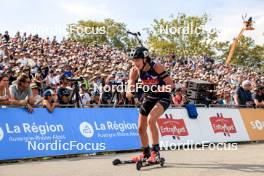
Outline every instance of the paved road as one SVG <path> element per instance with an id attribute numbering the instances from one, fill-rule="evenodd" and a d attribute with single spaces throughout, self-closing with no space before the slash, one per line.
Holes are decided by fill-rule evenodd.
<path id="1" fill-rule="evenodd" d="M 134 153 L 93 157 L 82 157 L 67 159 L 57 159 L 42 161 L 22 162 L 11 164 L 0 164 L 0 176 L 91 176 L 109 176 L 113 175 L 117 176 L 131 176 L 135 175 L 150 176 L 168 176 L 172 175 L 185 176 L 224 176 L 228 175 L 233 176 L 264 176 L 264 144 L 245 144 L 243 145 L 238 145 L 237 150 L 231 151 L 223 151 L 206 149 L 202 151 L 192 150 L 162 151 L 162 156 L 166 158 L 166 165 L 163 169 L 159 166 L 153 166 L 144 168 L 140 171 L 136 171 L 135 164 L 118 166 L 113 166 L 111 163 L 114 158 L 127 159 L 136 154 Z"/>

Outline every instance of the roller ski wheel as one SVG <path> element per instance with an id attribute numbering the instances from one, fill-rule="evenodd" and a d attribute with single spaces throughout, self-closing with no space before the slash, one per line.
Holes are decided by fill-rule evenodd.
<path id="1" fill-rule="evenodd" d="M 142 161 L 138 161 L 136 164 L 136 168 L 139 172 L 143 166 L 143 165 Z"/>
<path id="2" fill-rule="evenodd" d="M 111 163 L 116 166 L 117 165 L 122 164 L 121 160 L 120 159 L 116 159 Z"/>
<path id="3" fill-rule="evenodd" d="M 160 166 L 163 167 L 164 167 L 165 161 L 165 159 L 164 158 L 160 158 L 160 159 L 159 163 L 160 161 Z"/>
<path id="4" fill-rule="evenodd" d="M 136 168 L 139 172 L 140 171 L 142 167 L 146 167 L 156 165 L 161 165 L 159 166 L 164 167 L 165 163 L 165 159 L 161 157 L 162 158 L 156 158 L 158 159 L 154 162 L 148 162 L 147 159 L 143 159 L 137 162 L 136 164 Z"/>

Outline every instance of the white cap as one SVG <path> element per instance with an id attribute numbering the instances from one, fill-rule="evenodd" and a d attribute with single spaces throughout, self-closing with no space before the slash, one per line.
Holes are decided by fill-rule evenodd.
<path id="1" fill-rule="evenodd" d="M 249 85 L 251 84 L 251 81 L 247 80 L 246 80 L 242 82 L 242 86 Z"/>

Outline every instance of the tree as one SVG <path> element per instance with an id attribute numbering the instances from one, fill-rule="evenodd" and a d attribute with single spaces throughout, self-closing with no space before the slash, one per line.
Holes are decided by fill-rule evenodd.
<path id="1" fill-rule="evenodd" d="M 264 62 L 264 45 L 256 45 L 254 40 L 252 38 L 248 37 L 242 36 L 235 50 L 234 54 L 232 58 L 231 63 L 236 65 L 240 65 L 252 68 L 253 69 L 260 69 L 264 70 L 264 66 L 263 68 Z M 222 53 L 221 58 L 227 58 L 231 44 L 228 42 L 223 42 L 218 46 L 218 50 L 223 52 Z"/>
<path id="2" fill-rule="evenodd" d="M 164 55 L 168 54 L 172 52 L 179 56 L 188 56 L 208 54 L 209 55 L 215 55 L 214 49 L 217 43 L 216 39 L 218 35 L 216 29 L 213 29 L 209 31 L 205 30 L 206 23 L 210 20 L 207 14 L 202 15 L 201 17 L 197 16 L 188 16 L 184 14 L 180 14 L 175 18 L 171 15 L 169 20 L 163 19 L 155 19 L 153 23 L 151 28 L 147 28 L 145 29 L 149 35 L 148 39 L 148 43 L 149 47 L 157 53 Z"/>
<path id="3" fill-rule="evenodd" d="M 123 23 L 115 22 L 114 20 L 110 19 L 106 19 L 102 22 L 89 20 L 87 21 L 80 21 L 76 24 L 69 24 L 67 30 L 69 34 L 69 38 L 73 40 L 82 42 L 88 45 L 92 45 L 96 44 L 103 45 L 105 44 L 111 47 L 117 48 L 122 50 L 126 50 L 131 47 L 136 45 L 136 41 L 133 39 L 128 37 L 128 35 L 126 31 L 126 25 Z"/>

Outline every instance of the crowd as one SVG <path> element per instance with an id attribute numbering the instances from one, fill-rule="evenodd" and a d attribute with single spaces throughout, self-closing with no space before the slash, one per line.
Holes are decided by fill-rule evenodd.
<path id="1" fill-rule="evenodd" d="M 107 85 L 119 85 L 126 82 L 128 78 L 128 71 L 132 65 L 129 61 L 127 54 L 114 48 L 110 48 L 106 46 L 86 46 L 80 43 L 65 39 L 59 42 L 55 38 L 42 38 L 37 35 L 20 34 L 18 31 L 12 38 L 7 31 L 3 34 L 0 34 L 0 104 L 4 105 L 21 106 L 25 106 L 30 113 L 36 106 L 46 107 L 51 112 L 57 107 L 72 107 L 76 106 L 89 107 L 95 107 L 113 105 L 116 107 L 126 105 L 138 105 L 143 92 L 138 92 L 134 99 L 127 99 L 124 92 L 119 92 L 113 89 L 109 92 L 102 91 L 101 88 Z M 187 99 L 185 93 L 187 88 L 186 85 L 189 80 L 197 79 L 209 81 L 216 85 L 216 99 L 212 101 L 213 104 L 236 105 L 251 105 L 264 106 L 264 74 L 247 69 L 233 66 L 227 66 L 205 55 L 181 58 L 177 58 L 173 54 L 165 57 L 156 57 L 155 61 L 163 63 L 175 82 L 176 90 L 173 96 L 172 104 L 177 105 L 182 105 L 186 103 Z M 73 76 L 75 78 L 83 77 L 83 80 L 72 80 Z"/>

